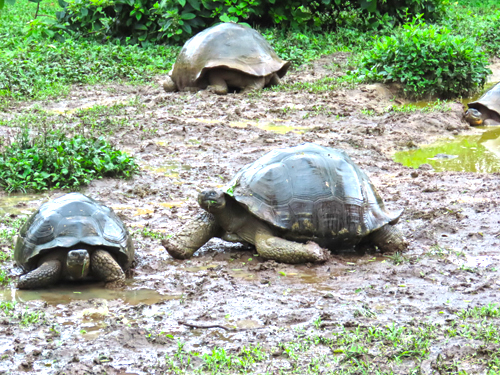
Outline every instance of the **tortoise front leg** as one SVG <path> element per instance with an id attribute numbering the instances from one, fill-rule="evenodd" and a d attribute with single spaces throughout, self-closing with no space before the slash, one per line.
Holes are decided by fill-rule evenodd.
<path id="1" fill-rule="evenodd" d="M 207 212 L 203 212 L 195 217 L 193 220 L 185 224 L 178 233 L 169 238 L 162 240 L 162 244 L 171 256 L 178 259 L 186 259 L 191 257 L 196 251 L 213 237 L 220 237 L 222 234 L 222 229 L 217 223 L 213 215 Z"/>
<path id="2" fill-rule="evenodd" d="M 408 245 L 399 229 L 394 226 L 395 225 L 387 224 L 370 234 L 364 243 L 370 242 L 377 246 L 383 252 L 391 252 L 404 251 Z"/>
<path id="3" fill-rule="evenodd" d="M 91 271 L 93 275 L 96 279 L 101 280 L 106 282 L 106 288 L 111 288 L 120 287 L 124 285 L 125 277 L 124 271 L 118 263 L 112 256 L 108 251 L 98 249 L 94 251 L 91 256 Z"/>
<path id="4" fill-rule="evenodd" d="M 255 240 L 256 251 L 264 258 L 274 260 L 285 263 L 292 263 L 325 262 L 329 257 L 329 253 L 327 249 L 322 248 L 317 244 L 311 241 L 305 244 L 286 240 L 282 238 L 274 236 L 269 232 L 260 230 L 256 233 Z"/>
<path id="5" fill-rule="evenodd" d="M 59 281 L 62 269 L 62 263 L 58 260 L 49 260 L 42 263 L 39 267 L 20 277 L 17 285 L 19 289 L 28 289 L 43 288 L 56 283 L 58 281 Z"/>
<path id="6" fill-rule="evenodd" d="M 209 87 L 207 87 L 214 91 L 213 92 L 219 95 L 226 95 L 228 92 L 228 87 L 227 83 L 225 79 L 222 75 L 220 70 L 216 69 L 212 69 L 206 74 L 208 75 Z"/>

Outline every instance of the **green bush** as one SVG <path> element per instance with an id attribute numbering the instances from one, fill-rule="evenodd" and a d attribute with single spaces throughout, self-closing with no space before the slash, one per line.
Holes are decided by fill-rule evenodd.
<path id="1" fill-rule="evenodd" d="M 113 177 L 129 177 L 139 168 L 134 160 L 125 153 L 115 149 L 102 138 L 91 138 L 78 135 L 69 138 L 63 133 L 59 131 L 51 131 L 41 136 L 31 138 L 26 128 L 11 145 L 7 145 L 0 157 L 0 186 L 9 191 L 24 191 L 28 190 L 39 191 L 55 188 L 74 188 L 88 183 L 94 179 L 106 176 Z"/>
<path id="2" fill-rule="evenodd" d="M 477 91 L 484 85 L 487 75 L 492 72 L 487 68 L 488 60 L 481 48 L 477 46 L 476 38 L 451 35 L 450 30 L 426 24 L 420 20 L 415 19 L 393 35 L 376 39 L 373 48 L 365 52 L 360 61 L 361 68 L 355 73 L 360 79 L 370 81 L 399 82 L 405 84 L 405 91 L 409 96 L 420 97 L 428 95 L 443 98 L 449 98 L 461 96 L 468 96 Z"/>
<path id="3" fill-rule="evenodd" d="M 256 26 L 267 27 L 279 25 L 285 28 L 323 30 L 353 24 L 357 27 L 377 27 L 381 24 L 394 24 L 404 22 L 410 17 L 421 13 L 425 19 L 434 19 L 440 15 L 448 0 L 320 0 L 309 2 L 289 0 L 171 0 L 59 0 L 64 9 L 56 14 L 60 24 L 54 25 L 54 30 L 60 32 L 62 28 L 87 35 L 93 35 L 99 38 L 117 38 L 127 43 L 140 43 L 144 45 L 168 41 L 181 42 L 201 30 L 220 22 L 242 22 Z"/>

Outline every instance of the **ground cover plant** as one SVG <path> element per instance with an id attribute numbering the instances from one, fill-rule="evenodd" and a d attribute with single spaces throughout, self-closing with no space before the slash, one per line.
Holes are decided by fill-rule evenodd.
<path id="1" fill-rule="evenodd" d="M 88 183 L 94 179 L 105 177 L 129 177 L 139 168 L 132 157 L 112 146 L 103 138 L 89 138 L 82 135 L 74 135 L 69 137 L 62 131 L 51 131 L 35 136 L 30 136 L 28 129 L 24 129 L 13 143 L 4 146 L 4 150 L 0 157 L 0 184 L 6 191 L 41 191 L 53 188 L 77 188 Z"/>
<path id="2" fill-rule="evenodd" d="M 67 92 L 70 84 L 79 83 L 93 84 L 98 82 L 126 80 L 133 83 L 150 81 L 155 75 L 167 72 L 171 66 L 178 47 L 160 45 L 142 49 L 137 46 L 122 46 L 114 44 L 103 44 L 97 41 L 67 38 L 63 41 L 52 40 L 47 25 L 40 22 L 54 16 L 57 4 L 41 1 L 40 13 L 46 17 L 33 19 L 37 4 L 20 0 L 14 5 L 9 5 L 0 11 L 0 48 L 3 52 L 0 56 L 0 97 L 23 99 L 27 98 L 42 99 L 48 97 L 56 97 Z"/>

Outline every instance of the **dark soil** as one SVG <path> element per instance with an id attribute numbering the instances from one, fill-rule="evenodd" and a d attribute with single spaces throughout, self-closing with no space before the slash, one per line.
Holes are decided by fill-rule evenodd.
<path id="1" fill-rule="evenodd" d="M 62 111 L 97 104 L 137 100 L 127 111 L 130 126 L 118 127 L 108 138 L 120 148 L 133 154 L 142 168 L 132 180 L 96 180 L 82 192 L 113 207 L 133 233 L 136 249 L 136 263 L 125 291 L 105 291 L 99 284 L 71 285 L 52 291 L 21 292 L 5 289 L 2 300 L 18 300 L 13 316 L 0 311 L 0 374 L 155 374 L 174 373 L 168 362 L 178 350 L 178 342 L 185 344 L 184 350 L 210 354 L 215 346 L 235 355 L 245 346 L 260 344 L 271 357 L 255 364 L 250 373 L 306 372 L 294 367 L 294 360 L 280 349 L 284 343 L 297 339 L 298 329 L 313 330 L 328 334 L 330 326 L 341 327 L 407 325 L 424 320 L 443 325 L 463 309 L 498 301 L 499 219 L 499 175 L 432 171 L 426 164 L 414 171 L 392 161 L 393 152 L 452 135 L 475 131 L 464 121 L 462 103 L 449 103 L 449 111 L 400 113 L 386 110 L 394 104 L 394 90 L 380 85 L 363 85 L 353 89 L 343 88 L 321 93 L 265 91 L 251 95 L 231 94 L 222 97 L 209 93 L 164 93 L 157 85 L 145 87 L 118 86 L 76 87 L 67 102 L 39 103 L 45 109 Z M 195 200 L 200 189 L 223 186 L 241 167 L 273 149 L 297 145 L 305 141 L 342 149 L 368 174 L 390 210 L 405 209 L 398 225 L 410 244 L 403 257 L 386 257 L 369 247 L 362 252 L 335 254 L 332 260 L 320 265 L 287 265 L 259 259 L 254 249 L 213 239 L 189 260 L 173 260 L 161 245 L 161 239 L 147 233 L 171 234 L 200 211 Z M 484 356 L 473 338 L 450 341 L 438 339 L 427 356 L 409 363 L 381 363 L 380 368 L 405 375 L 409 367 L 427 374 L 436 371 L 436 363 Z M 340 74 L 329 64 L 342 55 L 326 58 L 285 78 L 286 83 L 317 80 L 330 74 Z M 38 313 L 41 320 L 21 327 L 22 313 Z M 35 210 L 41 201 L 34 199 L 23 204 L 23 211 Z M 482 365 L 469 366 L 470 373 L 486 373 Z M 43 196 L 52 199 L 64 192 L 52 191 Z M 195 357 L 193 368 L 201 368 L 201 359 Z M 373 311 L 374 315 L 360 315 L 359 310 Z M 324 326 L 313 326 L 320 317 Z M 13 265 L 13 276 L 21 273 Z M 199 329 L 193 326 L 220 326 Z M 8 197 L 0 192 L 0 200 Z M 470 347 L 469 351 L 456 349 Z"/>

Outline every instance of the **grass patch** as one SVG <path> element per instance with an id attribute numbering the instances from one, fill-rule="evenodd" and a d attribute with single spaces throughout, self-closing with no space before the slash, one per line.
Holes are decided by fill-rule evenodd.
<path id="1" fill-rule="evenodd" d="M 74 135 L 70 137 L 60 131 L 50 131 L 31 138 L 28 129 L 24 129 L 19 135 L 17 140 L 6 147 L 0 158 L 0 185 L 9 192 L 30 190 L 41 191 L 53 188 L 77 188 L 88 183 L 94 179 L 105 177 L 129 177 L 139 168 L 134 160 L 125 153 L 116 149 L 102 138 L 89 138 L 82 135 Z"/>
<path id="2" fill-rule="evenodd" d="M 37 4 L 17 1 L 14 5 L 7 5 L 0 13 L 0 73 L 0 96 L 19 99 L 41 99 L 58 97 L 67 93 L 71 84 L 78 83 L 92 84 L 109 81 L 148 82 L 155 75 L 167 73 L 170 68 L 179 49 L 175 46 L 154 46 L 143 48 L 136 46 L 123 46 L 109 43 L 103 44 L 90 40 L 69 38 L 63 41 L 44 39 L 41 32 L 44 27 L 34 27 L 31 21 L 35 12 Z M 40 13 L 53 16 L 59 8 L 57 3 L 41 2 Z"/>

